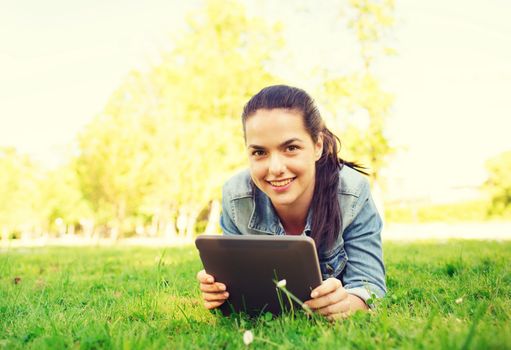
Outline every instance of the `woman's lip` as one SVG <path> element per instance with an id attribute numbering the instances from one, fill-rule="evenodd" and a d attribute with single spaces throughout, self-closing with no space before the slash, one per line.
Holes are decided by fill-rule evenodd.
<path id="1" fill-rule="evenodd" d="M 296 177 L 294 178 L 290 178 L 281 180 L 277 180 L 280 181 L 291 180 L 289 183 L 284 186 L 276 186 L 272 185 L 268 180 L 268 183 L 272 189 L 273 190 L 277 192 L 283 192 L 287 190 L 289 188 L 296 178 Z"/>

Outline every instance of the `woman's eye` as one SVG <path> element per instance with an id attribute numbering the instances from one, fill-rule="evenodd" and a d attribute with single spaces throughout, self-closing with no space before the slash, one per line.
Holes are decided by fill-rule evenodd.
<path id="1" fill-rule="evenodd" d="M 295 145 L 291 145 L 287 147 L 287 150 L 291 152 L 295 151 L 299 149 L 299 147 Z"/>
<path id="2" fill-rule="evenodd" d="M 254 150 L 252 153 L 253 156 L 259 157 L 264 156 L 265 152 L 262 150 Z"/>

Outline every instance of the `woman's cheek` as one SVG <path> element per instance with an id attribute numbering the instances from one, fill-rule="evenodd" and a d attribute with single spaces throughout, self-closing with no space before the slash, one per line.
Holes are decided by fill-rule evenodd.
<path id="1" fill-rule="evenodd" d="M 265 174 L 263 166 L 257 162 L 252 161 L 250 165 L 250 168 L 251 176 L 254 182 L 258 184 L 264 181 Z"/>
<path id="2" fill-rule="evenodd" d="M 253 177 L 257 178 L 258 180 L 262 177 L 264 178 L 266 172 L 265 171 L 264 161 L 260 160 L 258 161 L 252 161 L 251 164 L 251 170 Z"/>

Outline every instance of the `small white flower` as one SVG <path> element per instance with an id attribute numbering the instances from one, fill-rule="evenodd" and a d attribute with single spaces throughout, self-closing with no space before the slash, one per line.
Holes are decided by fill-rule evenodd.
<path id="1" fill-rule="evenodd" d="M 252 343 L 254 339 L 253 333 L 249 330 L 246 330 L 243 335 L 243 341 L 246 346 L 250 345 L 250 343 Z"/>
<path id="2" fill-rule="evenodd" d="M 287 282 L 286 281 L 284 278 L 283 280 L 281 280 L 277 283 L 277 287 L 280 288 L 281 288 L 285 287 Z"/>
<path id="3" fill-rule="evenodd" d="M 461 297 L 455 300 L 456 305 L 457 304 L 461 304 L 463 302 L 463 298 Z"/>

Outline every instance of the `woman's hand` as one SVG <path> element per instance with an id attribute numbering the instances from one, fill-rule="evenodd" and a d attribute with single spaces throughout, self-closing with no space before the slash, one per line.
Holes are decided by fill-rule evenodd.
<path id="1" fill-rule="evenodd" d="M 311 299 L 304 303 L 312 310 L 320 314 L 325 316 L 332 321 L 342 318 L 346 318 L 353 312 L 357 310 L 367 310 L 368 308 L 364 301 L 354 295 L 348 294 L 345 289 L 344 289 L 340 280 L 336 278 L 329 278 L 311 292 Z"/>
<path id="2" fill-rule="evenodd" d="M 214 277 L 206 273 L 205 270 L 202 270 L 197 273 L 197 279 L 200 284 L 200 288 L 204 301 L 204 306 L 208 309 L 213 309 L 218 307 L 224 303 L 228 298 L 229 294 L 226 290 L 226 286 L 221 283 L 215 282 Z"/>

